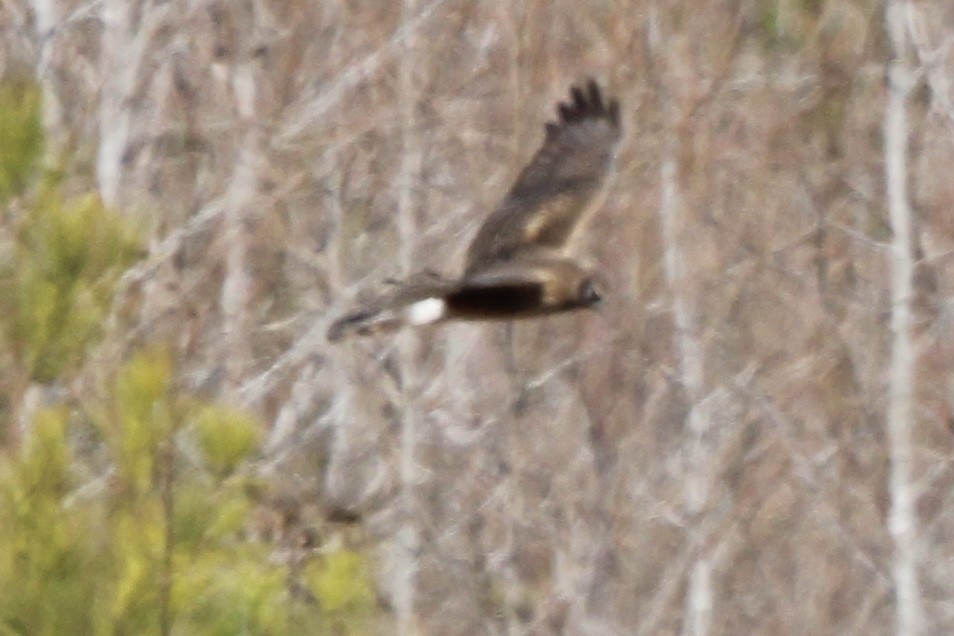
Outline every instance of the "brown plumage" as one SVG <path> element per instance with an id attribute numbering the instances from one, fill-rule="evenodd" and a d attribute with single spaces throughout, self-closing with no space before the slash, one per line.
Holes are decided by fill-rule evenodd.
<path id="1" fill-rule="evenodd" d="M 403 286 L 332 323 L 328 333 L 329 340 L 337 340 L 349 334 L 367 334 L 391 330 L 406 324 L 416 325 L 447 320 L 505 320 L 530 317 L 594 306 L 600 299 L 599 282 L 569 255 L 578 229 L 599 203 L 594 196 L 603 188 L 620 136 L 619 105 L 615 100 L 605 101 L 596 83 L 591 80 L 585 88 L 572 87 L 570 102 L 558 104 L 559 122 L 546 124 L 546 139 L 500 204 L 480 228 L 468 249 L 463 277 L 454 281 L 430 277 Z"/>

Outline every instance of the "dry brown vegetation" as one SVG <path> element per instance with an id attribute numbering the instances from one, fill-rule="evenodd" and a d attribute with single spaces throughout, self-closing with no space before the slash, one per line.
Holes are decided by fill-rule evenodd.
<path id="1" fill-rule="evenodd" d="M 184 387 L 250 408 L 271 424 L 260 463 L 278 498 L 321 510 L 360 513 L 364 544 L 376 557 L 380 595 L 400 631 L 434 634 L 865 634 L 954 632 L 954 344 L 954 5 L 947 0 L 897 2 L 903 49 L 888 36 L 884 6 L 859 0 L 718 0 L 521 1 L 213 0 L 21 0 L 0 4 L 0 75 L 36 73 L 45 84 L 48 131 L 74 159 L 71 178 L 126 212 L 150 218 L 149 257 L 124 275 L 104 343 L 95 350 L 72 388 L 80 392 L 143 343 L 172 343 Z M 606 273 L 612 292 L 603 310 L 511 325 L 458 325 L 332 346 L 323 340 L 328 320 L 376 282 L 421 269 L 456 272 L 468 239 L 542 139 L 544 121 L 570 84 L 592 74 L 622 102 L 625 134 L 608 202 L 589 230 L 586 253 Z M 913 82 L 898 104 L 910 132 L 904 176 L 911 226 L 910 247 L 901 244 L 885 190 L 888 92 L 905 90 L 899 78 Z M 892 325 L 899 303 L 909 309 L 911 387 L 905 380 Z M 913 291 L 893 301 L 892 270 L 911 258 Z M 889 530 L 908 493 L 912 543 Z M 901 416 L 897 435 L 888 435 L 888 413 Z M 905 558 L 916 578 L 904 583 Z"/>

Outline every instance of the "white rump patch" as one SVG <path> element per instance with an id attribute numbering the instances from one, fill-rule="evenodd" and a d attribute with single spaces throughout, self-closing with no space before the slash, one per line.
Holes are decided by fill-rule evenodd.
<path id="1" fill-rule="evenodd" d="M 444 300 L 439 298 L 428 298 L 416 302 L 406 307 L 405 312 L 405 317 L 408 323 L 415 326 L 429 324 L 434 322 L 440 319 L 444 316 L 446 308 Z"/>

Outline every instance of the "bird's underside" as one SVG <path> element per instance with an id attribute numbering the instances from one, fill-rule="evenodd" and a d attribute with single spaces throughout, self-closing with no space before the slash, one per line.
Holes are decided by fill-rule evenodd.
<path id="1" fill-rule="evenodd" d="M 550 261 L 526 262 L 509 262 L 460 280 L 433 280 L 427 283 L 401 286 L 389 293 L 382 294 L 361 308 L 335 321 L 328 330 L 328 339 L 335 342 L 348 335 L 369 335 L 393 331 L 406 325 L 417 326 L 452 320 L 467 321 L 517 320 L 589 307 L 600 301 L 599 288 L 593 277 L 568 258 Z"/>
<path id="2" fill-rule="evenodd" d="M 577 231 L 594 206 L 595 195 L 603 187 L 620 135 L 618 102 L 605 102 L 596 83 L 591 80 L 585 89 L 571 88 L 571 102 L 558 105 L 559 122 L 546 124 L 546 140 L 501 203 L 482 226 L 469 247 L 463 277 L 451 280 L 430 276 L 396 287 L 332 323 L 327 338 L 334 341 L 349 335 L 366 335 L 394 330 L 405 325 L 415 326 L 450 320 L 514 320 L 591 307 L 601 299 L 595 276 L 567 254 Z"/>

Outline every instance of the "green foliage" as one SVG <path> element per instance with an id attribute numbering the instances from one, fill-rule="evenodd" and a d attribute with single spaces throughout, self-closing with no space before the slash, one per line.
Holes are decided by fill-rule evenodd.
<path id="1" fill-rule="evenodd" d="M 376 607 L 363 556 L 339 549 L 306 564 L 302 576 L 317 602 L 309 603 L 291 593 L 289 568 L 270 560 L 271 546 L 247 539 L 248 516 L 253 507 L 248 480 L 238 469 L 255 451 L 259 438 L 254 420 L 238 410 L 181 397 L 173 388 L 173 366 L 167 352 L 156 350 L 135 355 L 119 370 L 110 397 L 96 409 L 96 423 L 114 466 L 102 484 L 76 492 L 75 459 L 69 448 L 68 423 L 76 415 L 63 408 L 39 411 L 19 455 L 0 459 L 0 582 L 0 634 L 122 633 L 229 634 L 360 634 Z"/>
<path id="2" fill-rule="evenodd" d="M 343 627 L 350 626 L 350 618 L 360 618 L 369 607 L 373 607 L 374 593 L 368 583 L 365 560 L 359 553 L 343 549 L 325 556 L 323 562 L 313 564 L 307 573 L 310 586 L 316 598 L 320 599 L 323 609 L 340 621 Z"/>
<path id="3" fill-rule="evenodd" d="M 19 227 L 11 262 L 0 265 L 0 295 L 11 300 L 11 312 L 0 317 L 0 325 L 18 362 L 34 381 L 47 382 L 74 366 L 81 358 L 88 344 L 99 335 L 119 275 L 136 257 L 139 243 L 137 233 L 125 219 L 105 208 L 97 196 L 90 195 L 67 201 L 53 188 L 41 194 L 30 206 Z"/>
<path id="4" fill-rule="evenodd" d="M 291 615 L 282 609 L 287 591 L 285 572 L 267 564 L 256 551 L 244 553 L 237 559 L 234 554 L 207 552 L 194 561 L 182 564 L 182 575 L 176 578 L 173 593 L 173 605 L 177 607 L 186 633 L 220 634 L 224 636 L 247 633 L 300 633 L 298 629 L 292 629 Z"/>
<path id="5" fill-rule="evenodd" d="M 103 422 L 102 428 L 124 483 L 130 491 L 137 494 L 149 492 L 152 487 L 156 460 L 160 454 L 160 446 L 174 431 L 173 417 L 169 411 L 172 404 L 169 392 L 172 375 L 171 362 L 165 351 L 155 351 L 134 357 L 120 372 L 116 381 L 115 394 L 115 407 L 118 417 Z"/>
<path id="6" fill-rule="evenodd" d="M 258 449 L 261 426 L 239 409 L 196 401 L 175 391 L 173 363 L 167 351 L 152 350 L 135 355 L 119 370 L 108 396 L 97 402 L 82 397 L 83 409 L 40 409 L 15 453 L 0 456 L 0 634 L 208 634 L 351 633 L 374 608 L 361 555 L 335 552 L 308 565 L 306 573 L 318 603 L 305 603 L 299 589 L 292 594 L 288 567 L 270 559 L 271 547 L 246 538 L 254 488 L 240 468 Z M 89 344 L 100 336 L 118 278 L 139 253 L 139 232 L 125 218 L 106 208 L 95 195 L 64 199 L 57 176 L 50 174 L 2 217 L 15 225 L 0 248 L 0 361 L 13 363 L 14 373 L 25 382 L 55 382 L 81 364 Z M 27 192 L 43 150 L 39 90 L 31 83 L 0 87 L 0 204 Z M 94 424 L 110 466 L 85 467 L 70 447 L 70 423 Z M 80 475 L 93 471 L 103 477 L 80 483 Z M 0 393 L 0 414 L 6 396 Z"/>
<path id="7" fill-rule="evenodd" d="M 217 406 L 201 408 L 196 417 L 196 429 L 197 437 L 212 470 L 217 474 L 224 477 L 233 472 L 239 463 L 245 459 L 259 445 L 260 427 L 250 418 L 239 411 L 225 407 Z"/>
<path id="8" fill-rule="evenodd" d="M 166 546 L 163 510 L 154 492 L 145 494 L 113 509 L 107 524 L 112 551 L 109 575 L 99 581 L 103 603 L 102 613 L 95 617 L 101 631 L 125 633 L 155 633 L 159 631 L 162 591 L 163 559 Z"/>
<path id="9" fill-rule="evenodd" d="M 20 634 L 88 633 L 90 628 L 86 609 L 95 601 L 95 590 L 75 583 L 95 563 L 96 555 L 92 543 L 83 537 L 85 517 L 81 511 L 63 509 L 62 500 L 69 484 L 68 471 L 70 459 L 66 442 L 66 413 L 62 410 L 42 410 L 36 417 L 32 435 L 18 457 L 0 471 L 0 582 L 0 633 Z"/>
<path id="10" fill-rule="evenodd" d="M 41 117 L 41 92 L 39 86 L 32 82 L 20 81 L 0 85 L 0 205 L 12 196 L 22 193 L 35 170 L 43 150 L 43 135 Z"/>

